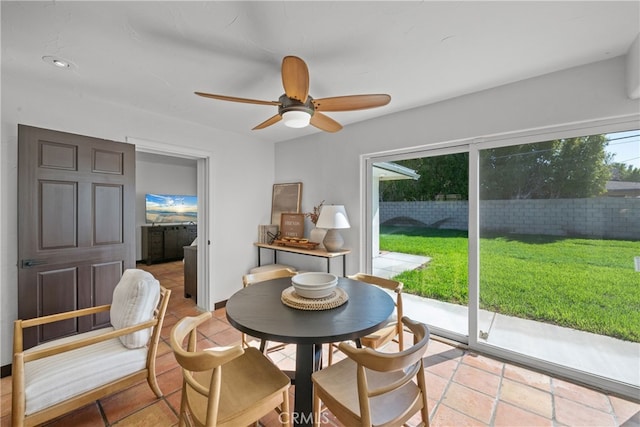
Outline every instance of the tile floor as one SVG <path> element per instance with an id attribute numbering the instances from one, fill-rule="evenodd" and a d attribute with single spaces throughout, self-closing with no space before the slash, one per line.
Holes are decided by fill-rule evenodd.
<path id="1" fill-rule="evenodd" d="M 553 377 L 489 358 L 433 339 L 425 356 L 431 426 L 611 426 L 640 427 L 640 404 L 603 393 Z M 156 398 L 145 382 L 96 402 L 47 424 L 47 426 L 143 426 L 156 427 L 177 425 L 181 382 L 181 374 L 167 342 L 170 329 L 181 317 L 198 313 L 192 300 L 183 298 L 182 289 L 183 277 L 181 261 L 150 266 L 138 265 L 154 274 L 164 286 L 173 290 L 163 330 L 157 363 L 158 383 L 165 394 L 163 398 Z M 202 336 L 201 345 L 227 345 L 239 342 L 241 334 L 227 323 L 224 309 L 215 310 L 212 320 L 199 329 Z M 1 427 L 10 426 L 11 377 L 1 379 Z M 294 368 L 295 349 L 290 346 L 280 352 L 271 354 L 272 359 L 281 367 L 289 370 Z M 264 426 L 278 426 L 277 417 L 275 413 L 261 420 Z M 333 417 L 328 416 L 329 426 L 341 426 Z"/>

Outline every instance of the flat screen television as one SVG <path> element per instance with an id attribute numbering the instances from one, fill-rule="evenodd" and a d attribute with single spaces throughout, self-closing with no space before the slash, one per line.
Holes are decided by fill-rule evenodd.
<path id="1" fill-rule="evenodd" d="M 197 222 L 197 196 L 188 195 L 166 194 L 145 194 L 145 201 L 146 210 L 145 211 L 146 223 L 172 223 Z"/>

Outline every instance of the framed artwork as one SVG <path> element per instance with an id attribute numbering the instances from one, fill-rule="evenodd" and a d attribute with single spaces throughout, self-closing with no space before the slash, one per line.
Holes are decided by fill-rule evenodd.
<path id="1" fill-rule="evenodd" d="M 281 216 L 280 234 L 280 238 L 291 237 L 297 237 L 301 238 L 304 237 L 304 223 L 305 215 L 302 213 L 282 213 Z"/>
<path id="2" fill-rule="evenodd" d="M 300 213 L 301 201 L 302 183 L 300 182 L 294 183 L 274 184 L 273 187 L 272 201 L 271 220 L 271 224 L 281 225 L 281 213 Z"/>

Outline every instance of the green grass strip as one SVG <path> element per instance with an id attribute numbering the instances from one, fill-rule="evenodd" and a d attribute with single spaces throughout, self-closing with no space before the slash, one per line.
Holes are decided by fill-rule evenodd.
<path id="1" fill-rule="evenodd" d="M 480 307 L 501 314 L 539 321 L 640 343 L 640 274 L 634 270 L 633 258 L 640 255 L 640 241 L 605 240 L 526 235 L 484 236 L 480 238 Z M 381 250 L 427 256 L 433 258 L 426 268 L 401 273 L 396 278 L 404 282 L 406 292 L 442 301 L 468 306 L 468 240 L 466 231 L 433 229 L 416 227 L 381 227 L 380 242 Z"/>

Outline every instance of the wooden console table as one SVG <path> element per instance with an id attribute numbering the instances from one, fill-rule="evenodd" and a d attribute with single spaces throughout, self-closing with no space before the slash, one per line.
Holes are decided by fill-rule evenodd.
<path id="1" fill-rule="evenodd" d="M 258 249 L 258 266 L 261 266 L 261 249 L 271 249 L 274 253 L 274 263 L 277 263 L 277 252 L 285 252 L 298 254 L 317 257 L 326 258 L 327 260 L 327 272 L 330 272 L 330 262 L 332 258 L 342 257 L 343 267 L 343 276 L 346 276 L 346 255 L 350 253 L 351 249 L 344 249 L 337 252 L 328 252 L 323 249 L 307 249 L 292 247 L 261 243 L 253 243 Z"/>

